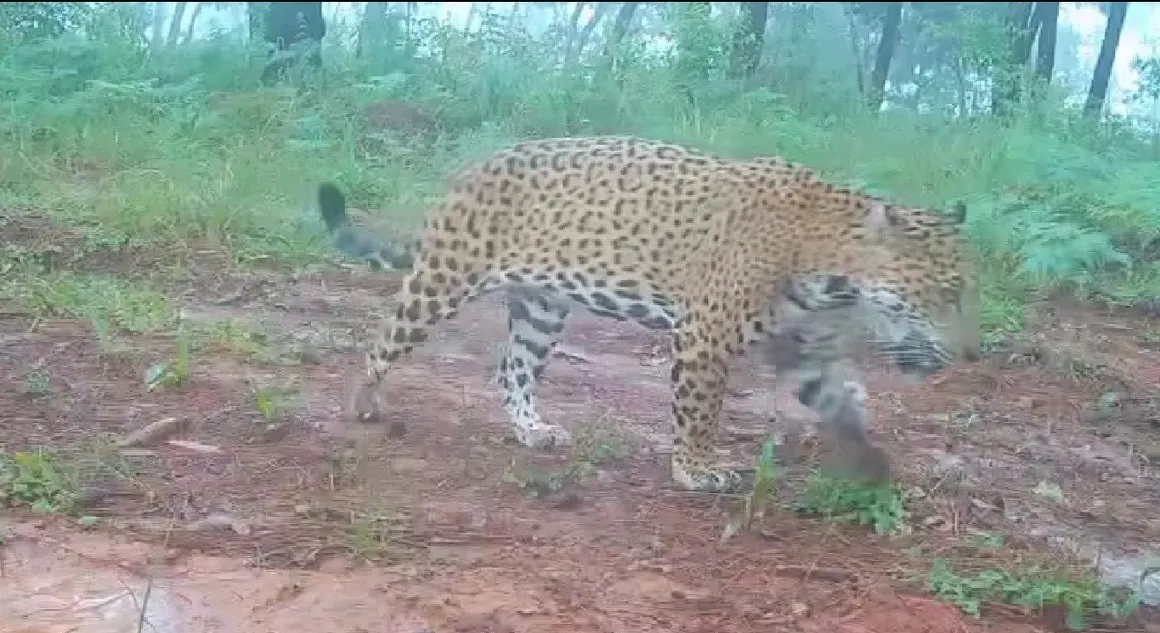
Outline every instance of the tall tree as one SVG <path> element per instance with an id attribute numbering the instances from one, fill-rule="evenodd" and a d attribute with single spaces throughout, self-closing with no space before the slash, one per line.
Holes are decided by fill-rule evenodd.
<path id="1" fill-rule="evenodd" d="M 902 14 L 902 2 L 889 2 L 882 5 L 884 11 L 882 32 L 878 47 L 869 87 L 868 104 L 871 111 L 877 113 L 881 108 L 885 95 L 885 86 L 891 63 L 899 38 Z"/>
<path id="2" fill-rule="evenodd" d="M 610 3 L 598 3 L 594 8 L 591 17 L 577 35 L 569 48 L 567 52 L 567 57 L 565 61 L 566 67 L 574 65 L 580 58 L 597 26 L 603 19 L 610 7 Z"/>
<path id="3" fill-rule="evenodd" d="M 848 2 L 844 3 L 844 12 L 848 21 L 848 33 L 851 46 L 852 59 L 854 66 L 857 91 L 861 95 L 865 95 L 865 75 L 862 51 L 861 38 L 858 27 L 858 18 L 857 3 Z"/>
<path id="4" fill-rule="evenodd" d="M 636 12 L 641 3 L 639 2 L 624 2 L 621 5 L 613 24 L 612 30 L 606 42 L 605 55 L 607 57 L 613 54 L 619 47 L 623 40 L 627 35 Z"/>
<path id="5" fill-rule="evenodd" d="M 691 88 L 691 82 L 703 82 L 708 80 L 713 56 L 713 44 L 705 36 L 712 30 L 712 2 L 687 2 L 669 5 L 672 11 L 674 32 L 676 36 L 675 48 L 677 53 L 676 68 L 687 93 Z"/>
<path id="6" fill-rule="evenodd" d="M 578 38 L 580 27 L 580 19 L 587 4 L 586 2 L 577 2 L 574 6 L 565 30 L 564 55 L 565 65 L 571 60 L 577 37 Z"/>
<path id="7" fill-rule="evenodd" d="M 1105 103 L 1112 70 L 1128 8 L 1129 2 L 1110 2 L 1107 11 L 1107 22 L 1103 39 L 1084 108 L 1085 115 L 1092 117 L 1098 117 Z"/>
<path id="8" fill-rule="evenodd" d="M 385 34 L 388 15 L 388 2 L 367 2 L 364 11 L 358 32 L 356 43 L 356 56 L 362 58 L 370 52 L 381 49 L 382 40 Z"/>
<path id="9" fill-rule="evenodd" d="M 167 15 L 165 3 L 159 2 L 154 2 L 153 5 L 150 41 L 150 47 L 152 52 L 156 54 L 162 50 L 164 45 L 163 35 L 165 22 Z"/>
<path id="10" fill-rule="evenodd" d="M 1035 21 L 1038 25 L 1038 39 L 1035 72 L 1037 78 L 1045 85 L 1050 83 L 1054 69 L 1058 26 L 1059 2 L 1037 2 L 1035 12 L 1037 17 Z"/>
<path id="11" fill-rule="evenodd" d="M 195 4 L 194 9 L 190 16 L 186 29 L 184 40 L 184 44 L 188 44 L 192 41 L 194 34 L 196 25 L 201 14 L 207 3 L 205 2 L 199 2 Z"/>
<path id="12" fill-rule="evenodd" d="M 186 2 L 176 2 L 174 11 L 166 40 L 166 47 L 172 49 L 176 47 L 181 33 L 181 26 L 188 3 Z"/>
<path id="13" fill-rule="evenodd" d="M 764 36 L 768 19 L 768 2 L 746 2 L 742 8 L 742 12 L 732 42 L 729 68 L 730 76 L 734 78 L 747 78 L 752 76 L 758 67 L 764 43 Z"/>
<path id="14" fill-rule="evenodd" d="M 263 39 L 274 46 L 273 58 L 267 63 L 260 80 L 265 84 L 273 83 L 283 78 L 289 69 L 303 62 L 308 66 L 318 69 L 322 64 L 320 44 L 326 33 L 326 26 L 322 15 L 321 2 L 272 2 L 266 3 L 266 12 L 263 27 Z M 301 56 L 292 52 L 292 46 L 309 41 L 313 45 L 310 51 Z M 251 27 L 255 24 L 251 15 Z"/>
<path id="15" fill-rule="evenodd" d="M 264 42 L 264 26 L 268 20 L 268 14 L 269 2 L 247 2 L 247 8 L 248 38 L 252 44 L 260 40 Z"/>
<path id="16" fill-rule="evenodd" d="M 1022 73 L 1029 58 L 1034 35 L 1031 25 L 1033 2 L 1015 2 L 1009 4 L 1004 21 L 1005 30 L 1008 40 L 1005 59 L 994 68 L 992 96 L 992 112 L 998 116 L 1006 116 L 1012 112 L 1014 104 L 1018 103 L 1021 97 Z"/>
<path id="17" fill-rule="evenodd" d="M 621 59 L 620 46 L 627 36 L 638 8 L 642 4 L 639 2 L 623 2 L 620 7 L 615 18 L 609 34 L 605 39 L 601 55 L 600 72 L 607 76 L 613 74 L 617 67 L 617 62 Z M 619 87 L 623 89 L 623 78 L 617 77 L 616 82 Z"/>

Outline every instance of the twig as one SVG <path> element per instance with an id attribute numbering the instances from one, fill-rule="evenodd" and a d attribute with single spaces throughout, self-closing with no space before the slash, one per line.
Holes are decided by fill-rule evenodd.
<path id="1" fill-rule="evenodd" d="M 147 614 L 147 610 L 152 588 L 152 574 L 147 579 L 147 583 L 140 608 L 138 621 L 136 629 L 136 633 L 142 633 Z"/>
<path id="2" fill-rule="evenodd" d="M 839 583 L 848 581 L 857 577 L 856 573 L 846 570 L 834 568 L 818 568 L 815 563 L 808 567 L 796 565 L 779 565 L 774 568 L 774 575 L 784 577 L 795 577 L 805 581 L 817 579 Z"/>

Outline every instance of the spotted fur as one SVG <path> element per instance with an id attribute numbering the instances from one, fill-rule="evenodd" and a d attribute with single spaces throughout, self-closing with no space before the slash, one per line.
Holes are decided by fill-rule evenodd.
<path id="1" fill-rule="evenodd" d="M 539 418 L 533 390 L 574 304 L 596 314 L 673 332 L 672 401 L 673 436 L 672 475 L 677 483 L 691 490 L 735 490 L 740 477 L 717 462 L 714 445 L 731 359 L 759 341 L 794 335 L 791 372 L 800 400 L 841 432 L 864 439 L 861 417 L 848 411 L 847 384 L 835 362 L 844 356 L 841 331 L 866 330 L 872 348 L 918 379 L 942 369 L 970 347 L 978 324 L 962 306 L 973 285 L 963 277 L 972 273 L 957 234 L 966 209 L 947 217 L 928 209 L 903 207 L 826 183 L 810 170 L 777 158 L 727 160 L 674 145 L 626 136 L 535 140 L 505 149 L 451 177 L 446 196 L 428 216 L 410 272 L 367 355 L 367 390 L 377 390 L 389 367 L 428 339 L 430 328 L 482 294 L 503 289 L 507 297 L 509 336 L 497 371 L 507 412 L 519 441 L 531 448 L 570 442 L 569 432 Z M 329 183 L 318 190 L 321 210 L 330 228 L 347 227 L 342 193 Z M 837 330 L 805 326 L 825 312 L 846 320 Z M 377 414 L 369 404 L 357 413 L 365 420 Z M 390 260 L 372 245 L 361 250 Z"/>

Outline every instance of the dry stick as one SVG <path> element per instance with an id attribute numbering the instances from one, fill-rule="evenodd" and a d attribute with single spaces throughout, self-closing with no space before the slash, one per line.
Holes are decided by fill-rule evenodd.
<path id="1" fill-rule="evenodd" d="M 142 633 L 147 614 L 147 610 L 152 588 L 152 574 L 147 578 L 147 583 L 144 595 L 139 610 L 139 616 L 136 629 L 136 633 Z"/>
<path id="2" fill-rule="evenodd" d="M 151 594 L 153 583 L 153 574 L 148 574 L 146 587 L 139 610 L 139 616 L 136 629 L 136 633 L 142 633 L 147 616 L 148 605 Z M 170 539 L 173 532 L 174 525 L 174 521 L 171 516 L 170 526 L 166 531 L 163 546 L 168 552 Z"/>

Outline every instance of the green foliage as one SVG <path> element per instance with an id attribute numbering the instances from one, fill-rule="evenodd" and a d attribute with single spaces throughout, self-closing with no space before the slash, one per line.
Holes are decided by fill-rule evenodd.
<path id="1" fill-rule="evenodd" d="M 352 206 L 389 214 L 403 228 L 416 228 L 423 209 L 442 191 L 448 171 L 518 139 L 556 135 L 630 133 L 676 141 L 734 156 L 780 154 L 815 167 L 841 184 L 856 184 L 903 202 L 943 205 L 968 200 L 970 236 L 985 258 L 984 321 L 991 333 L 1019 329 L 1023 305 L 1048 291 L 1069 290 L 1083 297 L 1122 303 L 1154 302 L 1160 292 L 1160 180 L 1156 179 L 1155 142 L 1130 125 L 1093 127 L 1055 95 L 1027 104 L 1019 118 L 1003 122 L 987 119 L 988 75 L 1004 56 L 1007 35 L 1000 10 L 977 3 L 908 3 L 884 114 L 871 118 L 863 111 L 857 86 L 868 77 L 882 12 L 874 4 L 774 3 L 759 75 L 739 81 L 726 78 L 730 34 L 738 9 L 707 3 L 640 7 L 627 41 L 606 47 L 611 28 L 595 29 L 592 42 L 571 59 L 560 41 L 570 33 L 566 10 L 531 21 L 518 13 L 484 10 L 468 31 L 425 14 L 391 10 L 361 58 L 336 38 L 353 33 L 338 22 L 324 44 L 327 76 L 297 78 L 292 86 L 258 88 L 263 59 L 241 40 L 244 26 L 225 27 L 205 38 L 153 53 L 142 39 L 148 14 L 132 3 L 9 3 L 0 14 L 0 31 L 10 35 L 0 56 L 1 134 L 12 151 L 0 156 L 0 197 L 46 210 L 86 232 L 99 249 L 154 243 L 178 248 L 197 240 L 214 240 L 241 262 L 271 258 L 298 266 L 312 266 L 331 257 L 309 200 L 309 183 L 336 178 L 349 190 Z M 50 289 L 26 290 L 45 312 L 77 310 Z M 1140 60 L 1143 96 L 1151 95 L 1153 60 Z M 132 315 L 112 315 L 111 325 L 141 327 Z M 367 113 L 385 103 L 396 113 L 379 121 Z M 439 124 L 428 131 L 415 122 L 430 119 Z"/>
<path id="2" fill-rule="evenodd" d="M 877 534 L 892 534 L 906 529 L 906 522 L 909 515 L 904 506 L 902 492 L 892 485 L 877 484 L 826 476 L 815 472 L 810 475 L 806 491 L 800 500 L 795 503 L 795 508 L 801 512 L 820 515 L 836 522 L 849 522 L 861 525 L 870 525 Z"/>
<path id="3" fill-rule="evenodd" d="M 254 390 L 254 398 L 255 406 L 262 416 L 264 421 L 268 428 L 273 428 L 284 422 L 285 418 L 295 405 L 299 394 L 297 389 L 282 386 L 264 385 Z"/>
<path id="4" fill-rule="evenodd" d="M 69 512 L 75 507 L 79 499 L 79 493 L 74 479 L 51 453 L 39 452 L 0 453 L 0 507 L 26 507 L 38 512 Z"/>
<path id="5" fill-rule="evenodd" d="M 0 4 L 0 36 L 5 43 L 37 41 L 60 36 L 70 31 L 84 28 L 92 14 L 91 3 L 75 2 L 6 2 Z"/>
<path id="6" fill-rule="evenodd" d="M 521 3 L 509 13 L 486 5 L 468 30 L 435 18 L 421 3 L 390 3 L 373 33 L 358 33 L 335 21 L 323 46 L 324 76 L 301 75 L 281 87 L 261 87 L 261 43 L 244 42 L 245 25 L 228 25 L 175 47 L 151 46 L 148 13 L 140 3 L 9 3 L 0 4 L 0 134 L 0 213 L 27 208 L 51 214 L 84 233 L 86 255 L 155 246 L 178 252 L 207 242 L 242 263 L 266 260 L 309 268 L 332 257 L 309 195 L 313 182 L 335 178 L 347 189 L 352 206 L 412 229 L 445 187 L 448 172 L 516 140 L 546 136 L 627 133 L 680 142 L 729 156 L 780 155 L 810 165 L 835 181 L 912 204 L 968 203 L 968 237 L 984 261 L 982 321 L 990 343 L 1022 327 L 1025 306 L 1049 292 L 1069 291 L 1086 300 L 1154 304 L 1160 296 L 1160 120 L 1124 116 L 1093 125 L 1073 105 L 1081 90 L 1057 80 L 1050 90 L 1034 90 L 1005 121 L 990 118 L 994 82 L 1024 81 L 1027 68 L 1010 67 L 1011 35 L 1001 3 L 905 3 L 900 42 L 889 71 L 884 112 L 866 113 L 863 99 L 882 28 L 882 3 L 773 3 L 757 75 L 738 80 L 727 75 L 729 44 L 740 6 L 717 3 L 641 3 L 626 40 L 613 43 L 607 21 L 581 49 L 567 10 L 528 19 L 542 3 Z M 49 254 L 6 251 L 0 262 L 0 304 L 16 304 L 39 317 L 88 318 L 104 339 L 120 332 L 172 332 L 177 312 L 162 296 L 143 287 L 103 277 L 59 272 Z M 1028 605 L 1064 604 L 1073 615 L 1095 608 L 1122 613 L 1135 603 L 1113 600 L 1093 585 L 1005 571 L 958 574 L 944 564 L 931 571 L 931 590 L 974 613 L 988 599 Z M 900 491 L 814 475 L 797 509 L 891 533 L 906 529 L 907 514 Z M 0 455 L 0 503 L 56 511 L 74 507 L 73 479 L 50 455 Z M 146 371 L 147 388 L 178 385 L 189 377 L 191 357 L 208 339 L 253 356 L 267 341 L 256 332 L 228 327 L 178 330 L 173 358 Z M 566 468 L 544 471 L 512 468 L 507 478 L 535 496 L 575 486 L 625 449 L 614 437 L 583 442 Z M 756 486 L 730 530 L 743 529 L 774 495 L 773 443 L 765 445 Z M 294 404 L 294 391 L 265 386 L 254 391 L 254 405 L 268 426 L 280 424 Z M 1142 104 L 1160 102 L 1160 61 L 1137 59 Z M 1060 29 L 1059 68 L 1077 68 L 1076 34 Z M 27 376 L 28 395 L 47 395 L 53 382 L 38 368 Z M 199 3 L 212 12 L 225 3 Z"/>
<path id="7" fill-rule="evenodd" d="M 0 283 L 0 298 L 12 298 L 39 318 L 52 317 L 67 317 L 87 319 L 98 329 L 105 328 L 132 333 L 147 333 L 161 330 L 174 322 L 176 313 L 163 295 L 154 291 L 143 289 L 118 278 L 61 273 L 56 275 L 15 277 Z"/>
<path id="8" fill-rule="evenodd" d="M 1041 610 L 1048 607 L 1061 607 L 1064 611 L 1067 627 L 1072 630 L 1082 630 L 1092 614 L 1119 619 L 1127 618 L 1140 607 L 1140 596 L 1133 592 L 1126 596 L 1119 596 L 1113 591 L 1090 578 L 1074 578 L 1053 573 L 1037 567 L 1033 567 L 1011 571 L 1000 569 L 986 569 L 969 574 L 963 574 L 953 570 L 947 561 L 941 559 L 935 561 L 928 577 L 928 589 L 937 596 L 957 606 L 970 615 L 977 617 L 985 603 L 1003 603 Z"/>
<path id="9" fill-rule="evenodd" d="M 103 355 L 126 351 L 120 344 L 121 334 L 155 334 L 164 332 L 177 323 L 178 312 L 164 295 L 145 286 L 143 282 L 133 282 L 113 276 L 80 274 L 68 271 L 55 272 L 58 249 L 48 248 L 41 252 L 24 251 L 19 248 L 11 248 L 7 263 L 0 259 L 0 303 L 18 307 L 32 316 L 34 326 L 42 320 L 52 318 L 80 319 L 88 322 L 94 332 Z M 71 253 L 63 260 L 72 261 L 79 253 Z M 38 384 L 47 388 L 48 383 L 41 379 Z"/>
<path id="10" fill-rule="evenodd" d="M 775 465 L 775 438 L 771 435 L 763 444 L 756 466 L 753 487 L 744 497 L 740 506 L 730 513 L 729 519 L 722 532 L 721 539 L 723 541 L 740 532 L 749 530 L 754 519 L 763 514 L 773 499 L 776 492 L 777 476 L 777 469 Z"/>
<path id="11" fill-rule="evenodd" d="M 149 391 L 179 386 L 186 383 L 189 379 L 191 359 L 191 344 L 188 335 L 184 329 L 179 329 L 176 339 L 175 356 L 170 360 L 152 365 L 146 370 L 144 380 L 146 388 Z"/>

